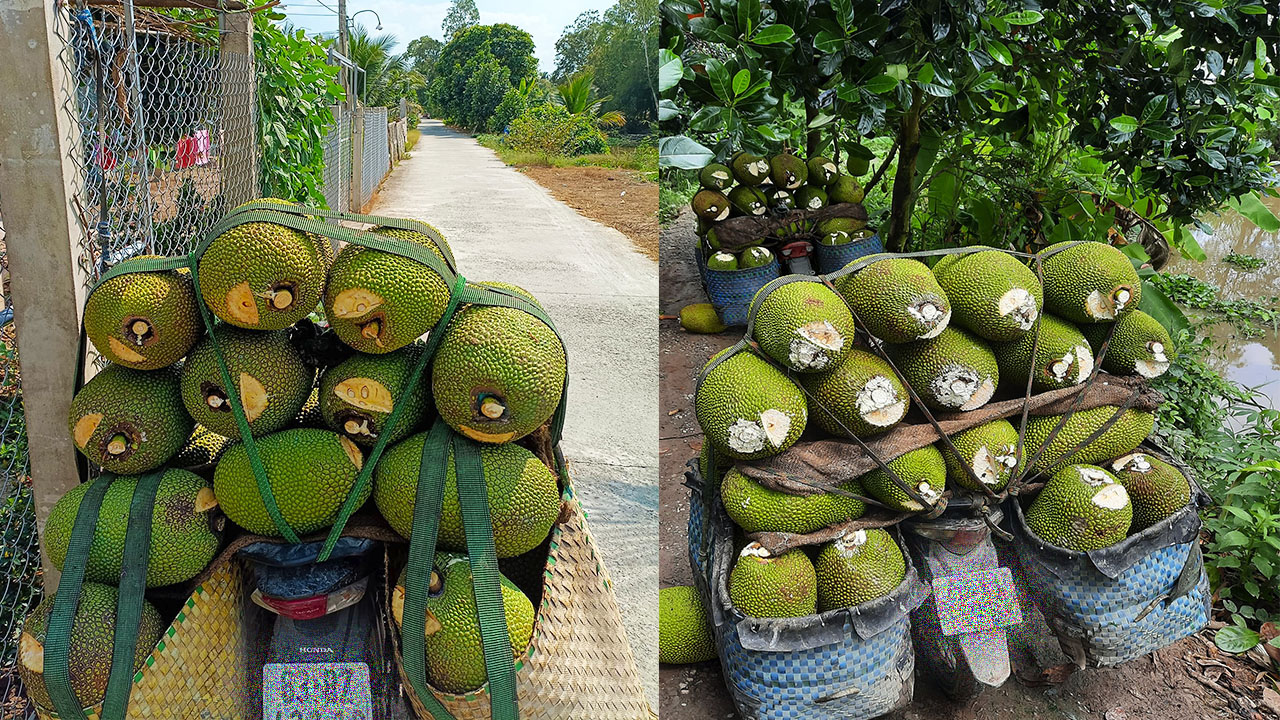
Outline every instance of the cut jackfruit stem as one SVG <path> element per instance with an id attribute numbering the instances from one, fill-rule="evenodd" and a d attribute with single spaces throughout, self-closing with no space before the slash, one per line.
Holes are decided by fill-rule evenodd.
<path id="1" fill-rule="evenodd" d="M 497 420 L 502 418 L 506 412 L 506 407 L 499 399 L 494 396 L 484 396 L 481 401 L 479 410 L 483 416 L 493 420 Z"/>
<path id="2" fill-rule="evenodd" d="M 442 591 L 443 587 L 443 583 L 439 573 L 434 570 L 431 573 L 429 585 L 429 592 L 434 593 L 438 593 Z"/>
<path id="3" fill-rule="evenodd" d="M 127 451 L 129 443 L 128 438 L 123 435 L 117 434 L 111 438 L 107 445 L 107 452 L 111 455 L 115 456 L 123 454 Z"/>
<path id="4" fill-rule="evenodd" d="M 377 320 L 373 320 L 361 326 L 361 334 L 364 338 L 375 341 L 380 347 L 382 344 L 379 338 L 381 331 L 381 323 Z"/>
<path id="5" fill-rule="evenodd" d="M 138 319 L 133 321 L 130 327 L 134 342 L 139 345 L 142 345 L 146 337 L 152 333 L 152 328 L 149 322 L 142 319 Z"/>

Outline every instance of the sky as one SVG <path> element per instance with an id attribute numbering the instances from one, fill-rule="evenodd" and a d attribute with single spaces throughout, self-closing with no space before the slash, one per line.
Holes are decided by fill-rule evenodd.
<path id="1" fill-rule="evenodd" d="M 535 55 L 540 63 L 540 71 L 551 72 L 555 63 L 555 43 L 566 26 L 570 25 L 582 11 L 594 9 L 602 11 L 615 4 L 617 0 L 476 0 L 482 24 L 506 23 L 515 25 L 531 34 L 535 43 Z M 377 19 L 373 13 L 364 13 L 353 19 L 355 23 L 363 25 L 372 34 L 393 34 L 399 42 L 395 52 L 402 52 L 410 41 L 426 34 L 443 41 L 441 26 L 444 17 L 451 4 L 448 0 L 417 2 L 410 0 L 348 0 L 347 13 L 349 17 L 361 10 L 374 10 L 381 19 L 383 30 L 376 31 Z M 336 0 L 284 0 L 281 6 L 293 24 L 312 32 L 337 32 Z"/>

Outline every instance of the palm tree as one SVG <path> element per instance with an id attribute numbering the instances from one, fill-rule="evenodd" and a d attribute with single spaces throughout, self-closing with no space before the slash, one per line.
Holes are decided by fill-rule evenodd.
<path id="1" fill-rule="evenodd" d="M 351 31 L 349 37 L 349 54 L 352 61 L 363 70 L 362 77 L 357 78 L 355 88 L 356 98 L 365 98 L 370 89 L 386 87 L 389 72 L 405 70 L 405 59 L 403 55 L 392 55 L 391 51 L 398 41 L 393 34 L 370 36 L 362 25 L 357 25 Z"/>
<path id="2" fill-rule="evenodd" d="M 626 122 L 623 114 L 615 110 L 602 113 L 603 107 L 613 96 L 594 97 L 594 71 L 586 70 L 574 76 L 564 83 L 556 86 L 559 104 L 563 105 L 571 115 L 582 115 L 591 118 L 600 127 L 622 127 Z"/>

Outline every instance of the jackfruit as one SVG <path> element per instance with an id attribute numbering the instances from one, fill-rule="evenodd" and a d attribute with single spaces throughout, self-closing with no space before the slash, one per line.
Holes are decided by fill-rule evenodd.
<path id="1" fill-rule="evenodd" d="M 705 189 L 696 193 L 690 203 L 697 217 L 710 222 L 718 222 L 727 219 L 733 210 L 729 198 L 719 191 Z"/>
<path id="2" fill-rule="evenodd" d="M 774 187 L 771 187 L 765 191 L 767 204 L 768 208 L 775 211 L 792 210 L 797 207 L 797 201 L 795 195 L 792 191 L 786 189 Z"/>
<path id="3" fill-rule="evenodd" d="M 154 370 L 172 365 L 186 355 L 202 333 L 203 327 L 190 274 L 174 270 L 157 272 L 135 272 L 114 277 L 99 285 L 87 299 L 84 311 L 84 327 L 86 335 L 101 355 L 114 363 L 138 370 Z M 138 264 L 141 258 L 123 261 L 118 267 Z"/>
<path id="4" fill-rule="evenodd" d="M 768 199 L 759 188 L 745 185 L 740 185 L 729 191 L 728 198 L 735 214 L 747 216 L 757 216 L 764 215 L 768 209 Z"/>
<path id="5" fill-rule="evenodd" d="M 1085 242 L 1061 250 L 1042 259 L 1042 274 L 1044 283 L 1045 309 L 1067 320 L 1076 323 L 1091 323 L 1112 321 L 1137 308 L 1141 295 L 1141 282 L 1128 257 L 1111 245 L 1099 242 Z M 1070 244 L 1065 242 L 1048 246 L 1041 256 Z"/>
<path id="6" fill-rule="evenodd" d="M 797 372 L 812 373 L 830 369 L 839 364 L 851 347 L 855 329 L 851 314 L 839 295 L 819 282 L 797 281 L 776 286 L 766 295 L 758 292 L 752 302 L 755 310 L 753 336 L 763 351 L 777 362 Z"/>
<path id="7" fill-rule="evenodd" d="M 478 281 L 473 283 L 475 285 L 491 289 L 504 290 L 510 293 L 520 296 L 541 310 L 542 306 L 533 294 L 519 286 L 513 284 L 497 281 Z"/>
<path id="8" fill-rule="evenodd" d="M 1025 444 L 1021 455 L 1017 451 L 1018 431 L 1008 420 L 998 419 L 955 434 L 949 439 L 962 457 L 958 457 L 947 449 L 943 450 L 948 479 L 960 487 L 975 491 L 982 491 L 966 470 L 966 465 L 984 486 L 995 492 L 1001 491 L 1018 472 L 1028 451 Z"/>
<path id="9" fill-rule="evenodd" d="M 699 180 L 702 187 L 711 190 L 722 191 L 732 186 L 734 181 L 733 172 L 727 165 L 713 163 L 704 167 L 699 173 Z"/>
<path id="10" fill-rule="evenodd" d="M 423 348 L 419 345 L 410 345 L 393 352 L 380 355 L 357 354 L 324 372 L 320 379 L 319 392 L 321 415 L 327 427 L 348 437 L 362 446 L 373 447 L 383 433 L 397 402 L 405 403 L 396 427 L 390 434 L 389 443 L 393 443 L 411 434 L 428 420 L 432 409 L 429 384 L 420 381 L 405 394 L 413 368 L 419 361 Z"/>
<path id="11" fill-rule="evenodd" d="M 875 158 L 875 154 L 868 148 L 862 144 L 858 143 L 847 148 L 848 156 L 846 164 L 847 171 L 852 175 L 859 178 L 868 172 L 871 160 Z"/>
<path id="12" fill-rule="evenodd" d="M 1021 395 L 1025 393 L 1029 372 L 1033 392 L 1037 392 L 1074 386 L 1085 382 L 1094 369 L 1094 357 L 1088 342 L 1076 327 L 1049 314 L 1040 316 L 1038 328 L 1011 342 L 994 344 L 993 348 L 999 367 L 1001 380 L 1013 394 Z M 1036 355 L 1033 363 L 1031 356 L 1034 343 Z"/>
<path id="13" fill-rule="evenodd" d="M 191 435 L 195 423 L 183 408 L 177 366 L 151 371 L 140 371 L 117 365 L 108 365 L 80 389 L 72 400 L 69 417 L 69 429 L 76 448 L 90 460 L 107 471 L 123 475 L 140 474 L 161 466 L 177 454 Z"/>
<path id="14" fill-rule="evenodd" d="M 1070 463 L 1093 464 L 1130 453 L 1151 434 L 1154 426 L 1154 414 L 1128 408 L 1107 430 L 1081 450 L 1074 452 L 1078 445 L 1109 421 L 1120 408 L 1116 406 L 1104 405 L 1093 409 L 1074 412 L 1031 469 L 1035 471 L 1050 474 Z M 1024 448 L 1029 459 L 1044 443 L 1063 415 L 1029 417 L 1024 437 Z"/>
<path id="15" fill-rule="evenodd" d="M 1188 505 L 1192 499 L 1189 480 L 1175 467 L 1154 456 L 1140 452 L 1123 456 L 1107 463 L 1118 482 L 1124 486 L 1129 495 L 1133 509 L 1131 532 L 1139 532 L 1168 518 Z"/>
<path id="16" fill-rule="evenodd" d="M 659 664 L 684 664 L 704 662 L 715 659 L 717 655 L 708 612 L 696 589 L 691 586 L 673 586 L 660 589 L 658 602 L 659 628 Z"/>
<path id="17" fill-rule="evenodd" d="M 934 267 L 933 271 L 951 304 L 954 322 L 985 339 L 997 342 L 1013 341 L 1029 333 L 1040 313 L 1044 302 L 1041 284 L 1033 272 L 1011 255 L 997 250 L 987 250 L 969 254 L 944 256 Z"/>
<path id="18" fill-rule="evenodd" d="M 839 172 L 838 166 L 834 162 L 828 158 L 820 156 L 816 156 L 809 159 L 807 163 L 808 177 L 808 181 L 812 183 L 824 186 L 828 185 L 838 176 Z"/>
<path id="19" fill-rule="evenodd" d="M 213 337 L 202 340 L 192 351 L 182 369 L 181 378 L 182 400 L 188 413 L 204 427 L 225 437 L 239 438 L 240 434 L 228 393 L 215 356 L 214 342 L 219 347 L 253 435 L 260 436 L 282 429 L 297 417 L 314 386 L 315 371 L 304 363 L 286 331 L 265 333 L 246 331 L 224 325 L 214 327 Z"/>
<path id="20" fill-rule="evenodd" d="M 946 486 L 947 467 L 942 454 L 934 445 L 927 445 L 921 448 L 910 451 L 885 463 L 893 472 L 932 507 L 939 499 Z M 913 499 L 895 483 L 887 472 L 878 468 L 860 477 L 859 482 L 869 495 L 897 511 L 914 512 L 924 510 L 925 506 Z"/>
<path id="21" fill-rule="evenodd" d="M 768 178 L 770 170 L 770 164 L 766 158 L 745 152 L 739 150 L 731 159 L 730 164 L 733 174 L 739 183 L 748 186 L 758 186 Z"/>
<path id="22" fill-rule="evenodd" d="M 536 548 L 550 532 L 560 512 L 560 495 L 556 477 L 533 453 L 515 444 L 480 446 L 494 544 L 498 557 L 514 557 Z M 386 450 L 374 471 L 374 500 L 380 512 L 394 530 L 407 539 L 411 537 L 414 509 L 423 450 L 427 433 L 421 433 L 410 437 Z M 459 500 L 454 454 L 451 449 L 448 456 L 441 513 L 439 517 L 438 542 L 442 549 L 461 551 L 467 549 Z"/>
<path id="23" fill-rule="evenodd" d="M 1147 378 L 1158 377 L 1167 371 L 1177 354 L 1168 331 L 1155 319 L 1141 310 L 1135 309 L 1124 315 L 1114 323 L 1115 330 L 1102 361 L 1103 369 L 1113 374 L 1124 375 L 1137 374 Z M 1095 353 L 1099 352 L 1111 329 L 1111 324 L 1098 323 L 1082 326 L 1081 330 L 1090 343 Z"/>
<path id="24" fill-rule="evenodd" d="M 147 587 L 165 586 L 189 580 L 203 571 L 219 551 L 220 535 L 216 528 L 216 498 L 204 479 L 186 470 L 169 469 L 164 471 L 155 497 L 146 580 Z M 111 482 L 103 498 L 87 559 L 84 576 L 87 581 L 118 585 L 121 580 L 126 533 L 134 491 L 140 478 L 120 476 Z M 59 570 L 63 569 L 74 523 L 90 483 L 83 483 L 73 488 L 61 497 L 50 511 L 42 537 L 51 563 Z"/>
<path id="25" fill-rule="evenodd" d="M 770 160 L 770 180 L 774 186 L 790 190 L 794 190 L 805 184 L 808 179 L 808 171 L 806 163 L 793 155 L 785 153 L 773 156 Z"/>
<path id="26" fill-rule="evenodd" d="M 853 238 L 853 234 L 867 227 L 866 221 L 843 217 L 829 218 L 818 223 L 816 229 L 818 236 L 818 242 L 825 245 L 841 245 L 850 242 Z"/>
<path id="27" fill-rule="evenodd" d="M 324 312 L 334 331 L 343 342 L 358 351 L 374 354 L 390 352 L 407 345 L 433 328 L 449 305 L 450 289 L 445 279 L 433 269 L 410 258 L 350 243 L 340 251 L 332 266 L 324 293 Z M 442 260 L 444 254 L 436 239 L 424 233 L 378 227 L 373 232 L 425 247 Z"/>
<path id="28" fill-rule="evenodd" d="M 326 430 L 297 428 L 285 430 L 257 439 L 256 447 L 266 471 L 266 479 L 283 518 L 297 534 L 302 535 L 326 528 L 333 524 L 342 505 L 353 489 L 364 459 L 359 448 L 347 438 Z M 244 445 L 236 444 L 226 450 L 216 466 L 213 478 L 214 493 L 223 512 L 240 527 L 259 535 L 280 536 L 265 506 Z M 364 503 L 371 491 L 370 483 L 366 483 L 360 494 L 358 505 Z"/>
<path id="29" fill-rule="evenodd" d="M 187 469 L 197 468 L 213 465 L 221 455 L 232 443 L 231 439 L 210 431 L 198 423 L 186 443 L 170 463 L 174 467 Z"/>
<path id="30" fill-rule="evenodd" d="M 257 330 L 281 330 L 296 323 L 316 309 L 325 285 L 325 259 L 315 243 L 304 234 L 285 226 L 267 222 L 248 222 L 229 229 L 213 240 L 199 260 L 198 273 L 202 298 L 213 314 L 225 322 L 238 327 Z"/>
<path id="31" fill-rule="evenodd" d="M 853 531 L 823 546 L 815 562 L 818 588 L 818 612 L 857 606 L 888 594 L 900 585 L 905 578 L 905 558 L 893 537 L 883 529 Z"/>
<path id="32" fill-rule="evenodd" d="M 713 305 L 709 303 L 698 303 L 684 306 L 679 313 L 681 327 L 689 332 L 701 334 L 714 334 L 723 332 L 728 328 L 720 319 Z"/>
<path id="33" fill-rule="evenodd" d="M 753 268 L 766 266 L 774 262 L 774 255 L 769 249 L 758 246 L 743 249 L 739 259 L 739 268 L 744 270 Z"/>
<path id="34" fill-rule="evenodd" d="M 566 354 L 560 339 L 552 329 L 536 317 L 519 309 L 496 306 L 469 305 L 458 312 L 450 322 L 432 360 L 432 389 L 438 414 L 457 432 L 479 442 L 500 443 L 516 440 L 532 432 L 552 417 L 560 402 L 566 374 Z"/>
<path id="35" fill-rule="evenodd" d="M 861 517 L 865 511 L 865 504 L 860 500 L 833 493 L 820 492 L 809 496 L 792 495 L 767 488 L 748 478 L 736 469 L 730 469 L 721 480 L 721 498 L 727 514 L 746 532 L 774 532 L 809 533 L 832 525 Z M 860 484 L 855 480 L 837 486 L 843 491 L 860 495 L 864 494 Z"/>
<path id="36" fill-rule="evenodd" d="M 1107 470 L 1091 465 L 1077 464 L 1062 468 L 1052 475 L 1029 508 L 1025 516 L 1027 527 L 1042 540 L 1054 546 L 1082 552 L 1104 548 L 1116 544 L 1125 538 L 1133 517 L 1133 509 L 1127 490 Z"/>
<path id="37" fill-rule="evenodd" d="M 738 259 L 734 254 L 727 252 L 722 251 L 712 254 L 707 260 L 707 266 L 708 270 L 721 271 L 733 271 L 738 269 Z"/>
<path id="38" fill-rule="evenodd" d="M 758 543 L 752 542 L 742 550 L 730 573 L 728 587 L 731 601 L 738 610 L 748 617 L 767 618 L 801 617 L 814 614 L 817 596 L 816 577 L 813 564 L 802 550 L 796 548 L 775 557 Z"/>
<path id="39" fill-rule="evenodd" d="M 962 329 L 948 327 L 935 337 L 907 344 L 886 346 L 901 373 L 927 406 L 936 411 L 969 411 L 977 408 L 989 401 L 999 383 L 1000 374 L 995 356 L 986 342 Z"/>
<path id="40" fill-rule="evenodd" d="M 888 363 L 877 355 L 859 348 L 851 348 L 844 359 L 833 369 L 822 374 L 800 376 L 799 380 L 808 392 L 811 416 L 821 428 L 835 436 L 843 437 L 850 431 L 860 438 L 884 432 L 902 420 L 909 407 L 911 397 Z"/>
<path id="41" fill-rule="evenodd" d="M 854 177 L 847 175 L 840 175 L 829 184 L 826 190 L 828 199 L 831 204 L 849 203 L 854 204 L 861 203 L 864 198 L 864 190 Z"/>
<path id="42" fill-rule="evenodd" d="M 481 688 L 488 679 L 481 643 L 480 628 L 474 591 L 471 564 L 465 555 L 441 552 L 437 554 L 431 574 L 426 604 L 425 655 L 427 678 L 434 687 L 447 693 L 467 693 Z M 524 657 L 531 641 L 535 614 L 531 602 L 510 580 L 499 575 L 501 597 L 513 656 L 518 659 Z M 392 612 L 398 628 L 403 626 L 405 595 L 405 576 L 403 571 L 390 599 Z"/>
<path id="43" fill-rule="evenodd" d="M 68 674 L 70 688 L 82 707 L 90 707 L 102 701 L 106 693 L 108 677 L 112 662 L 119 591 L 113 586 L 86 581 L 82 586 L 69 637 Z M 47 596 L 25 620 L 18 646 L 18 673 L 31 700 L 40 708 L 53 709 L 45 683 L 44 660 L 46 637 L 56 593 Z M 165 628 L 162 618 L 152 604 L 144 600 L 132 666 L 135 672 L 140 669 L 161 638 Z"/>
<path id="44" fill-rule="evenodd" d="M 723 361 L 708 373 L 696 391 L 695 408 L 698 421 L 707 439 L 715 445 L 716 450 L 734 459 L 754 459 L 776 455 L 793 445 L 803 432 L 807 419 L 807 406 L 804 395 L 796 384 L 764 360 L 743 350 Z"/>
<path id="45" fill-rule="evenodd" d="M 816 210 L 826 206 L 829 202 L 829 197 L 826 190 L 820 187 L 811 185 L 805 185 L 796 192 L 796 198 L 797 206 L 802 209 L 812 210 Z"/>
<path id="46" fill-rule="evenodd" d="M 292 425 L 298 427 L 323 429 L 327 427 L 320 409 L 319 394 L 319 388 L 314 388 L 301 409 Z"/>
<path id="47" fill-rule="evenodd" d="M 334 241 L 327 237 L 313 232 L 301 231 L 315 245 L 325 270 L 327 272 L 335 257 Z M 255 202 L 268 202 L 285 206 L 298 207 L 298 204 L 280 198 L 268 197 L 259 199 Z M 305 215 L 305 217 L 316 220 L 321 220 L 315 216 Z"/>
<path id="48" fill-rule="evenodd" d="M 886 256 L 834 281 L 833 285 L 871 334 L 889 343 L 903 343 L 936 337 L 947 327 L 951 316 L 951 308 L 947 297 L 927 266 L 913 259 Z"/>

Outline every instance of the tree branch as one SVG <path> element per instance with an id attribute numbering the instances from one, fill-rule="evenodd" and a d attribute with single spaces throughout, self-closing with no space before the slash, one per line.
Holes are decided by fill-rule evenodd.
<path id="1" fill-rule="evenodd" d="M 872 179 L 863 186 L 869 189 L 877 184 L 887 170 L 888 166 L 893 159 L 899 147 L 900 138 L 895 136 L 894 141 L 886 156 L 881 164 L 873 174 Z"/>

